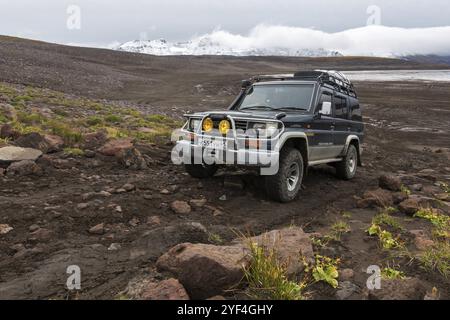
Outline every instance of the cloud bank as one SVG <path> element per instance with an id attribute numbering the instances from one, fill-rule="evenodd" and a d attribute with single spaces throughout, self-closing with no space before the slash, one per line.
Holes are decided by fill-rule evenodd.
<path id="1" fill-rule="evenodd" d="M 385 57 L 415 55 L 450 55 L 450 26 L 427 28 L 401 28 L 382 26 L 367 26 L 335 33 L 329 33 L 313 29 L 283 26 L 265 25 L 257 25 L 246 35 L 233 34 L 224 30 L 216 30 L 208 34 L 193 38 L 192 42 L 196 42 L 200 39 L 209 38 L 217 45 L 238 50 L 283 48 L 294 51 L 301 50 L 323 50 L 338 51 L 344 55 L 361 56 L 378 56 Z"/>

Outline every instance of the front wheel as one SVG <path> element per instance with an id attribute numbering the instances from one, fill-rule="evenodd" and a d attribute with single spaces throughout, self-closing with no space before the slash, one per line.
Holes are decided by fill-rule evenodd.
<path id="1" fill-rule="evenodd" d="M 356 148 L 352 143 L 348 148 L 346 156 L 344 158 L 341 162 L 336 163 L 335 167 L 336 169 L 336 173 L 339 178 L 346 180 L 351 180 L 356 174 L 358 162 L 358 153 Z"/>
<path id="2" fill-rule="evenodd" d="M 213 176 L 216 172 L 218 168 L 217 167 L 216 165 L 211 165 L 191 164 L 185 164 L 185 169 L 189 175 L 195 178 L 202 179 L 208 178 Z"/>
<path id="3" fill-rule="evenodd" d="M 272 176 L 267 176 L 265 180 L 267 195 L 275 200 L 283 203 L 293 201 L 297 196 L 302 184 L 304 168 L 304 164 L 302 155 L 299 150 L 291 148 L 286 148 L 281 151 L 279 164 L 280 166 L 277 174 Z"/>

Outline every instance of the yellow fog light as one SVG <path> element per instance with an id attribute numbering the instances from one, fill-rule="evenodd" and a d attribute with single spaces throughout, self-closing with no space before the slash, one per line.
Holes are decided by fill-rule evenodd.
<path id="1" fill-rule="evenodd" d="M 211 118 L 206 118 L 203 122 L 203 131 L 208 132 L 212 130 L 214 125 L 213 122 Z"/>
<path id="2" fill-rule="evenodd" d="M 227 120 L 222 120 L 219 124 L 219 131 L 222 135 L 226 135 L 227 134 L 231 127 L 231 125 L 229 121 Z"/>

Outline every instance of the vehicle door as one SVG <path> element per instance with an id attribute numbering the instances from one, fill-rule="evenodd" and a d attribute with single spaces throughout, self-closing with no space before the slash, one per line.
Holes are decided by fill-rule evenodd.
<path id="1" fill-rule="evenodd" d="M 337 157 L 342 154 L 348 137 L 351 133 L 352 125 L 351 127 L 351 122 L 349 119 L 349 99 L 347 96 L 335 91 L 333 100 L 334 110 L 333 114 L 334 122 L 334 133 L 333 138 L 334 148 L 334 157 Z"/>
<path id="2" fill-rule="evenodd" d="M 315 115 L 311 124 L 311 129 L 308 133 L 309 151 L 309 161 L 315 161 L 333 158 L 333 139 L 334 121 L 332 113 L 333 91 L 323 87 L 319 93 L 318 102 L 314 111 Z"/>

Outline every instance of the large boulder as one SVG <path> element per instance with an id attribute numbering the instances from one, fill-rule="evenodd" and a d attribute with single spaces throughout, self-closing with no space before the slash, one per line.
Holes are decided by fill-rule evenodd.
<path id="1" fill-rule="evenodd" d="M 133 139 L 129 138 L 124 138 L 120 139 L 110 140 L 101 147 L 98 150 L 99 153 L 106 156 L 116 156 L 116 155 L 123 150 L 128 149 L 133 147 Z"/>
<path id="2" fill-rule="evenodd" d="M 24 148 L 12 146 L 8 146 L 0 148 L 0 162 L 8 163 L 21 161 L 26 160 L 36 161 L 43 153 L 39 150 L 30 148 Z"/>
<path id="3" fill-rule="evenodd" d="M 411 197 L 400 203 L 398 207 L 401 212 L 408 215 L 413 215 L 421 208 L 421 204 L 418 198 L 412 197 Z"/>
<path id="4" fill-rule="evenodd" d="M 89 150 L 95 150 L 99 148 L 105 144 L 107 142 L 108 138 L 108 134 L 107 134 L 106 130 L 99 130 L 99 131 L 92 133 L 85 134 L 83 137 L 83 148 Z"/>
<path id="5" fill-rule="evenodd" d="M 394 197 L 393 197 L 392 193 L 386 190 L 379 188 L 379 189 L 368 191 L 363 195 L 362 199 L 358 200 L 357 206 L 360 208 L 388 207 L 393 205 L 394 201 Z"/>
<path id="6" fill-rule="evenodd" d="M 314 263 L 314 254 L 311 240 L 308 234 L 305 233 L 301 227 L 291 227 L 278 230 L 274 230 L 263 234 L 262 235 L 245 240 L 244 242 L 252 242 L 263 248 L 268 252 L 273 251 L 276 253 L 278 260 L 284 264 L 287 268 L 287 272 L 290 277 L 298 274 L 304 270 L 304 260 L 309 263 Z"/>
<path id="7" fill-rule="evenodd" d="M 212 296 L 220 294 L 224 291 L 239 283 L 243 276 L 243 267 L 248 264 L 248 260 L 245 248 L 239 245 L 229 246 L 218 246 L 206 244 L 198 244 L 184 243 L 176 246 L 160 257 L 157 262 L 158 271 L 169 272 L 178 278 L 193 299 L 205 299 Z"/>
<path id="8" fill-rule="evenodd" d="M 402 187 L 402 183 L 400 179 L 400 178 L 390 175 L 381 175 L 379 178 L 379 187 L 392 191 L 396 192 L 397 191 L 401 191 Z"/>
<path id="9" fill-rule="evenodd" d="M 116 157 L 118 161 L 123 167 L 135 170 L 139 170 L 148 169 L 147 164 L 145 158 L 144 158 L 139 150 L 133 147 L 133 148 L 124 149 L 120 151 L 116 154 Z"/>
<path id="10" fill-rule="evenodd" d="M 288 276 L 294 276 L 304 269 L 303 258 L 312 264 L 314 255 L 312 245 L 308 235 L 300 227 L 293 227 L 269 232 L 249 239 L 237 239 L 228 246 L 220 246 L 205 244 L 197 244 L 185 243 L 177 245 L 159 258 L 157 262 L 158 271 L 169 272 L 178 278 L 193 299 L 202 299 L 221 294 L 226 290 L 238 284 L 244 275 L 244 267 L 248 267 L 251 262 L 250 247 L 252 243 L 257 244 L 267 250 L 274 250 L 279 261 L 286 265 Z"/>
<path id="11" fill-rule="evenodd" d="M 47 142 L 42 135 L 36 132 L 35 132 L 24 135 L 14 141 L 13 145 L 20 147 L 37 149 L 43 152 L 43 153 L 47 153 L 49 147 L 47 143 Z"/>
<path id="12" fill-rule="evenodd" d="M 29 160 L 22 160 L 24 161 L 20 161 L 12 163 L 7 169 L 6 174 L 9 176 L 14 176 L 14 175 L 18 176 L 37 175 L 41 175 L 43 172 L 42 168 L 33 161 Z"/>

